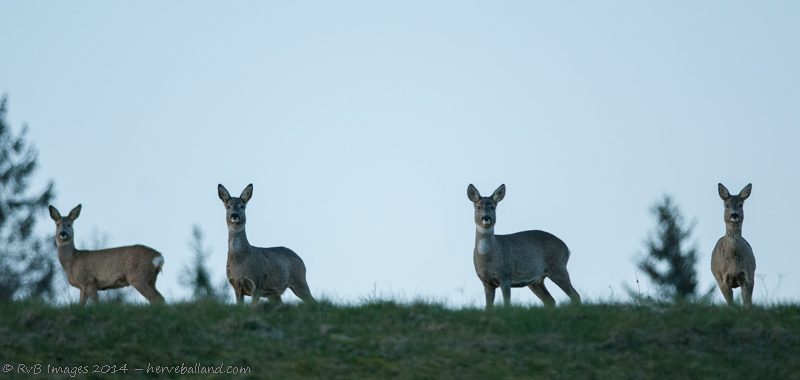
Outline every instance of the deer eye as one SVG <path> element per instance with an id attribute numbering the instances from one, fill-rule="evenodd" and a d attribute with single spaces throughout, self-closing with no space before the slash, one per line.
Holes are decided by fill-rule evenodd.
<path id="1" fill-rule="evenodd" d="M 476 210 L 481 210 L 481 206 L 476 206 Z"/>
<path id="2" fill-rule="evenodd" d="M 741 208 L 742 206 L 743 208 L 743 204 L 741 203 L 737 206 Z"/>
<path id="3" fill-rule="evenodd" d="M 230 209 L 230 208 L 229 204 L 227 207 L 226 205 L 226 209 Z"/>

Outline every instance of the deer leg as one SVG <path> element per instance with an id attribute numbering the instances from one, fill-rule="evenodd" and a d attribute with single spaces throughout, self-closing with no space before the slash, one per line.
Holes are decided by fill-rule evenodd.
<path id="1" fill-rule="evenodd" d="M 235 295 L 237 303 L 237 305 L 242 305 L 244 302 L 244 296 L 240 288 L 238 287 L 234 287 Z"/>
<path id="2" fill-rule="evenodd" d="M 732 288 L 725 282 L 721 280 L 718 284 L 718 285 L 723 295 L 726 300 L 728 305 L 734 305 Z"/>
<path id="3" fill-rule="evenodd" d="M 511 300 L 511 293 L 510 295 L 511 289 L 510 282 L 508 281 L 503 281 L 505 282 L 501 282 L 501 290 L 503 295 L 504 305 L 505 307 L 509 307 L 511 303 L 510 298 Z"/>
<path id="4" fill-rule="evenodd" d="M 238 305 L 242 305 L 244 300 L 241 288 L 237 282 L 231 279 L 229 279 L 229 283 L 232 287 L 234 291 L 237 304 Z"/>
<path id="5" fill-rule="evenodd" d="M 280 293 L 276 295 L 273 295 L 267 296 L 268 301 L 270 305 L 276 307 L 282 305 L 282 301 Z"/>
<path id="6" fill-rule="evenodd" d="M 97 291 L 97 285 L 95 284 L 90 284 L 85 288 L 89 298 L 91 299 L 93 304 L 97 304 L 99 303 L 99 299 Z"/>
<path id="7" fill-rule="evenodd" d="M 84 289 L 80 289 L 80 297 L 79 304 L 83 307 L 86 303 L 88 299 L 88 294 Z"/>
<path id="8" fill-rule="evenodd" d="M 741 292 L 744 306 L 747 307 L 751 307 L 752 303 L 753 283 L 749 281 L 744 282 L 741 287 Z"/>
<path id="9" fill-rule="evenodd" d="M 573 303 L 580 304 L 581 300 L 579 295 L 572 285 L 569 276 L 568 272 L 566 270 L 547 276 L 569 296 Z M 543 282 L 541 287 L 544 287 Z"/>
<path id="10" fill-rule="evenodd" d="M 157 302 L 164 303 L 164 297 L 159 293 L 155 287 L 155 279 L 146 283 L 137 282 L 133 282 L 130 284 L 152 304 Z"/>
<path id="11" fill-rule="evenodd" d="M 305 283 L 295 285 L 289 287 L 295 295 L 306 303 L 311 302 L 315 302 L 315 300 L 312 296 L 307 284 Z"/>
<path id="12" fill-rule="evenodd" d="M 255 283 L 251 281 L 252 283 L 252 291 L 251 295 L 252 301 L 252 307 L 256 307 L 259 301 L 261 294 L 261 290 L 257 288 L 256 284 Z"/>
<path id="13" fill-rule="evenodd" d="M 162 294 L 156 289 L 155 285 L 158 275 L 161 270 L 161 267 L 160 266 L 154 273 L 152 277 L 148 280 L 147 285 L 148 283 L 148 288 L 152 290 L 153 298 L 148 298 L 148 300 L 151 304 L 155 302 L 161 303 L 165 303 L 165 300 Z M 162 263 L 163 266 L 163 260 Z"/>
<path id="14" fill-rule="evenodd" d="M 490 310 L 493 308 L 496 290 L 496 287 L 493 286 L 485 283 L 483 283 L 485 291 L 486 305 L 486 310 Z"/>
<path id="15" fill-rule="evenodd" d="M 164 298 L 161 294 L 162 293 L 158 292 L 154 285 L 152 287 L 153 291 L 155 294 L 155 299 L 153 300 L 148 300 L 152 303 L 165 303 L 165 299 Z"/>
<path id="16" fill-rule="evenodd" d="M 538 284 L 534 283 L 529 284 L 528 286 L 537 297 L 543 302 L 546 307 L 551 307 L 555 306 L 555 301 L 544 285 L 544 281 Z"/>

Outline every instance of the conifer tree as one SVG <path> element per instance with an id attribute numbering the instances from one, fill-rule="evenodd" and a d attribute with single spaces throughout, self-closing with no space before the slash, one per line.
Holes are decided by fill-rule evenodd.
<path id="1" fill-rule="evenodd" d="M 189 247 L 194 253 L 194 260 L 192 264 L 184 266 L 181 276 L 181 282 L 186 286 L 192 289 L 194 299 L 209 298 L 216 299 L 221 295 L 212 283 L 211 275 L 206 267 L 206 261 L 211 254 L 210 250 L 204 247 L 204 233 L 199 225 L 192 226 L 192 237 L 189 243 Z"/>
<path id="2" fill-rule="evenodd" d="M 26 140 L 27 125 L 24 125 L 19 135 L 15 136 L 6 120 L 7 106 L 7 96 L 3 95 L 0 99 L 0 300 L 9 300 L 22 297 L 50 298 L 54 296 L 54 279 L 57 272 L 55 246 L 54 240 L 38 236 L 35 232 L 37 218 L 44 214 L 54 195 L 54 184 L 51 180 L 39 193 L 31 194 L 29 187 L 33 175 L 37 167 L 38 152 L 35 147 Z"/>
<path id="3" fill-rule="evenodd" d="M 657 203 L 652 207 L 651 211 L 657 218 L 657 226 L 654 234 L 650 236 L 645 243 L 648 251 L 646 256 L 636 264 L 658 287 L 661 295 L 678 300 L 695 297 L 698 283 L 695 265 L 697 261 L 697 249 L 695 245 L 685 250 L 686 244 L 691 235 L 693 225 L 685 226 L 682 215 L 670 196 L 665 195 L 662 201 Z M 666 268 L 662 270 L 659 266 Z"/>

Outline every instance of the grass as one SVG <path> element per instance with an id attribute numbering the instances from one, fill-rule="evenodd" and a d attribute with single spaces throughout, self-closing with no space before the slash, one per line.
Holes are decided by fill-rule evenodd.
<path id="1" fill-rule="evenodd" d="M 84 308 L 73 305 L 67 307 L 24 301 L 0 304 L 0 371 L 12 367 L 11 372 L 0 372 L 0 378 L 67 378 L 71 375 L 48 373 L 48 367 L 78 371 L 74 378 L 252 378 L 387 379 L 640 379 L 655 378 L 678 379 L 800 379 L 800 305 L 757 306 L 751 309 L 701 304 L 660 305 L 604 304 L 567 305 L 556 308 L 497 307 L 492 313 L 470 308 L 454 310 L 432 303 L 399 304 L 392 302 L 369 301 L 352 307 L 327 303 L 288 305 L 277 309 L 242 307 L 205 301 L 164 305 L 101 304 Z M 154 373 L 160 367 L 195 369 L 196 362 L 203 367 L 245 370 L 237 375 Z M 108 371 L 126 365 L 127 372 L 90 373 L 95 370 Z M 18 372 L 33 368 L 28 374 Z"/>

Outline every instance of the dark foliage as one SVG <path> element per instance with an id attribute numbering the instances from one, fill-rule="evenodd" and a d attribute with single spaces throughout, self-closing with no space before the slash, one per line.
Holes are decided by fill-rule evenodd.
<path id="1" fill-rule="evenodd" d="M 663 296 L 680 300 L 695 297 L 698 283 L 695 265 L 697 261 L 697 254 L 695 245 L 688 249 L 684 249 L 685 244 L 690 237 L 693 225 L 685 226 L 681 213 L 670 197 L 665 195 L 662 201 L 654 205 L 651 211 L 657 218 L 657 225 L 655 233 L 645 242 L 647 249 L 647 255 L 636 264 L 658 287 Z M 666 270 L 658 269 L 661 263 L 666 264 Z"/>
<path id="2" fill-rule="evenodd" d="M 0 300 L 8 300 L 21 297 L 50 298 L 54 296 L 54 279 L 56 272 L 54 240 L 38 236 L 33 232 L 37 219 L 47 208 L 54 196 L 54 184 L 51 180 L 40 193 L 33 195 L 29 193 L 30 181 L 37 167 L 38 150 L 25 139 L 28 126 L 23 126 L 21 133 L 16 137 L 5 119 L 7 111 L 7 98 L 5 94 L 0 101 Z"/>
<path id="3" fill-rule="evenodd" d="M 204 233 L 199 225 L 192 226 L 192 237 L 188 244 L 191 249 L 194 253 L 194 262 L 190 265 L 185 265 L 181 274 L 181 283 L 192 289 L 193 299 L 199 299 L 208 298 L 221 300 L 223 293 L 223 289 L 218 290 L 213 285 L 210 273 L 206 267 L 206 261 L 212 252 L 204 246 Z"/>

